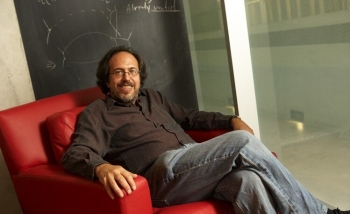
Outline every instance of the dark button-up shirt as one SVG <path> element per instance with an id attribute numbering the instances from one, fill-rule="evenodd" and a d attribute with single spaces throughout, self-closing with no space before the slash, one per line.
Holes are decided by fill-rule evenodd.
<path id="1" fill-rule="evenodd" d="M 79 174 L 90 180 L 94 179 L 94 168 L 98 165 L 108 162 L 112 164 L 116 164 L 121 165 L 133 173 L 144 174 L 157 158 L 161 154 L 169 150 L 175 149 L 185 144 L 194 142 L 184 131 L 184 129 L 209 129 L 230 128 L 229 122 L 230 116 L 226 116 L 219 113 L 209 113 L 186 108 L 171 102 L 158 92 L 150 89 L 141 89 L 135 105 L 126 106 L 117 102 L 109 96 L 106 96 L 105 100 L 97 100 L 88 106 L 79 116 L 73 142 L 61 160 L 65 169 L 74 173 Z"/>

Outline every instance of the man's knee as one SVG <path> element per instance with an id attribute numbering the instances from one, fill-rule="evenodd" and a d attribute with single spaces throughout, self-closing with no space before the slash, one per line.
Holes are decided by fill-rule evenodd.
<path id="1" fill-rule="evenodd" d="M 231 191 L 239 192 L 243 189 L 249 189 L 253 190 L 258 186 L 262 185 L 262 181 L 259 176 L 255 173 L 251 171 L 247 170 L 235 170 L 237 171 L 232 171 L 228 174 L 226 176 L 220 183 L 218 186 L 219 189 L 223 188 L 224 189 L 231 189 Z"/>
<path id="2" fill-rule="evenodd" d="M 247 170 L 241 170 L 239 171 L 238 171 L 236 176 L 241 180 L 242 185 L 246 188 L 253 188 L 253 189 L 258 187 L 258 186 L 262 185 L 262 181 L 261 179 L 255 172 Z"/>
<path id="3" fill-rule="evenodd" d="M 250 198 L 260 194 L 258 193 L 264 189 L 263 184 L 259 176 L 255 173 L 251 171 L 247 170 L 237 170 L 235 171 L 231 171 L 218 185 L 216 189 L 216 196 L 220 198 L 224 197 L 226 201 L 227 200 L 232 201 L 236 201 L 236 197 L 243 198 Z"/>
<path id="4" fill-rule="evenodd" d="M 261 180 L 259 176 L 254 172 L 249 170 L 245 170 L 243 169 L 241 170 L 233 171 L 234 177 L 236 177 L 236 179 L 238 179 L 248 183 L 253 183 L 257 181 Z"/>

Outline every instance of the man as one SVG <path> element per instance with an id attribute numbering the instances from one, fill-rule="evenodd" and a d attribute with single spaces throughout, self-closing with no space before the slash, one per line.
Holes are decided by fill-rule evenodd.
<path id="1" fill-rule="evenodd" d="M 258 139 L 254 137 L 253 130 L 238 117 L 187 109 L 171 102 L 158 92 L 150 89 L 141 89 L 147 76 L 145 63 L 139 55 L 131 48 L 117 47 L 110 50 L 99 63 L 97 74 L 97 84 L 106 95 L 105 100 L 97 100 L 88 106 L 79 117 L 73 143 L 62 158 L 62 163 L 66 170 L 79 174 L 90 180 L 98 178 L 111 198 L 124 196 L 122 189 L 129 195 L 137 189 L 134 179 L 139 174 L 147 178 L 150 188 L 153 205 L 159 207 L 197 201 L 212 197 L 229 201 L 236 213 L 313 213 L 317 214 L 326 213 L 350 213 L 337 210 L 329 210 L 309 193 L 304 187 L 300 185 L 284 167 Z M 218 129 L 231 127 L 236 130 L 203 143 L 197 144 L 185 133 L 183 129 Z"/>

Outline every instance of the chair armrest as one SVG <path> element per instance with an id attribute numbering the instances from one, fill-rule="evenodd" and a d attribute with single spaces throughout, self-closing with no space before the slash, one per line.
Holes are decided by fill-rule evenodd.
<path id="1" fill-rule="evenodd" d="M 186 130 L 185 132 L 196 142 L 200 143 L 221 135 L 230 131 L 232 131 L 232 129 L 219 129 L 217 130 Z"/>
<path id="2" fill-rule="evenodd" d="M 146 179 L 139 175 L 135 180 L 137 188 L 132 194 L 120 198 L 110 199 L 102 184 L 98 181 L 91 182 L 80 177 L 64 171 L 60 165 L 45 165 L 30 169 L 18 175 L 12 176 L 12 178 L 22 209 L 24 213 L 48 214 L 77 213 L 104 213 L 127 214 L 137 214 L 141 213 L 152 214 L 152 208 L 148 184 Z"/>

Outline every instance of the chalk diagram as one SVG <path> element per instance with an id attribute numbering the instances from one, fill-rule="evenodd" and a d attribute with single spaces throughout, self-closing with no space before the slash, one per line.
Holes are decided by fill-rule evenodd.
<path id="1" fill-rule="evenodd" d="M 187 31 L 183 1 L 179 0 L 47 0 L 27 1 L 15 0 L 19 10 L 19 19 L 28 66 L 36 99 L 39 99 L 66 92 L 96 86 L 96 70 L 98 62 L 101 58 L 111 47 L 121 45 L 133 47 L 141 53 L 147 63 L 148 77 L 144 87 L 150 87 L 163 92 L 173 100 L 190 107 L 197 108 L 196 97 L 190 49 Z M 185 100 L 183 94 L 190 96 L 191 100 Z"/>
<path id="2" fill-rule="evenodd" d="M 121 43 L 127 46 L 131 46 L 130 40 L 132 35 L 132 31 L 125 37 L 122 36 L 118 29 L 118 24 L 117 9 L 114 4 L 113 9 L 106 8 L 105 10 L 100 10 L 98 11 L 94 9 L 86 10 L 81 10 L 74 14 L 68 14 L 56 23 L 51 25 L 44 19 L 42 20 L 44 25 L 47 30 L 46 42 L 45 42 L 47 46 L 50 46 L 50 41 L 51 37 L 55 32 L 58 27 L 64 25 L 73 17 L 82 13 L 98 16 L 102 16 L 102 20 L 106 20 L 106 24 L 110 27 L 109 31 L 115 33 L 112 36 L 111 33 L 97 31 L 93 32 L 85 32 L 80 34 L 72 39 L 68 40 L 68 42 L 57 47 L 55 47 L 62 57 L 62 60 L 59 62 L 55 62 L 51 60 L 48 60 L 46 66 L 48 69 L 53 70 L 59 66 L 63 68 L 68 65 L 66 63 L 79 65 L 95 63 L 100 60 L 100 56 L 96 57 L 96 59 L 88 59 L 80 56 L 85 53 L 79 53 L 80 57 L 79 58 L 73 55 L 69 55 L 70 49 L 78 43 L 83 41 L 88 42 L 87 47 L 91 43 L 93 43 L 92 38 L 96 38 L 100 41 L 106 41 L 107 44 L 111 42 L 116 46 Z"/>

